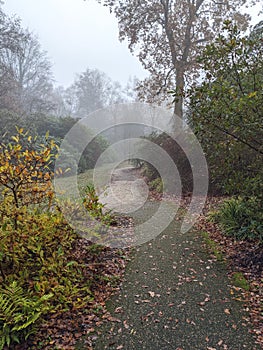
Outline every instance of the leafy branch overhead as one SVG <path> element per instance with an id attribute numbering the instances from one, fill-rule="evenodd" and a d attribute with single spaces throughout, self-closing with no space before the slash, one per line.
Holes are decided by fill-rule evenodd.
<path id="1" fill-rule="evenodd" d="M 231 19 L 242 29 L 247 29 L 250 16 L 240 12 L 243 5 L 250 6 L 260 1 L 254 0 L 232 0 L 222 1 L 200 0 L 189 1 L 185 0 L 129 0 L 125 1 L 111 0 L 97 0 L 108 7 L 114 13 L 118 20 L 120 41 L 127 39 L 130 51 L 138 55 L 143 67 L 151 74 L 145 80 L 138 84 L 138 89 L 142 100 L 153 102 L 159 102 L 167 98 L 167 91 L 175 88 L 178 97 L 173 110 L 178 116 L 182 117 L 183 94 L 186 82 L 197 76 L 200 65 L 197 61 L 197 55 L 203 50 L 207 43 L 211 42 L 220 30 L 224 20 Z"/>
<path id="2" fill-rule="evenodd" d="M 197 132 L 201 135 L 204 125 L 211 130 L 218 131 L 225 134 L 255 151 L 263 155 L 262 134 L 262 126 L 261 124 L 263 95 L 262 97 L 263 75 L 263 69 L 262 58 L 263 56 L 262 33 L 261 38 L 253 39 L 253 33 L 247 37 L 242 36 L 237 27 L 231 24 L 231 22 L 226 22 L 224 29 L 228 35 L 220 35 L 213 44 L 207 46 L 199 60 L 203 65 L 206 77 L 202 84 L 195 87 L 189 91 L 189 97 L 191 98 L 190 111 L 192 118 L 198 126 Z M 246 125 L 246 130 L 242 127 Z"/>

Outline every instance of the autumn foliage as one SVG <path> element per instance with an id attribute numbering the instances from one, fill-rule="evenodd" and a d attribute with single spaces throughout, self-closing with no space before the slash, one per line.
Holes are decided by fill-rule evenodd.
<path id="1" fill-rule="evenodd" d="M 6 345 L 11 346 L 15 343 L 22 343 L 31 335 L 36 332 L 38 326 L 46 315 L 57 313 L 72 312 L 85 307 L 88 313 L 92 305 L 94 284 L 98 284 L 97 277 L 83 260 L 83 256 L 89 258 L 90 254 L 88 250 L 90 243 L 80 239 L 64 219 L 55 202 L 52 181 L 53 174 L 50 170 L 57 147 L 53 141 L 48 140 L 48 134 L 44 143 L 40 144 L 22 129 L 18 129 L 16 135 L 11 138 L 11 142 L 0 145 L 0 186 L 1 190 L 0 245 L 0 350 Z"/>

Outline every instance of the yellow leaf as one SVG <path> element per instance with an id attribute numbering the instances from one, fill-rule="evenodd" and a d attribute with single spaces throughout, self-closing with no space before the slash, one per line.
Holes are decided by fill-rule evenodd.
<path id="1" fill-rule="evenodd" d="M 19 138 L 15 136 L 10 137 L 16 142 L 19 142 Z"/>
<path id="2" fill-rule="evenodd" d="M 256 96 L 257 95 L 257 91 L 253 91 L 255 92 L 252 92 L 248 94 L 248 98 L 251 98 Z"/>

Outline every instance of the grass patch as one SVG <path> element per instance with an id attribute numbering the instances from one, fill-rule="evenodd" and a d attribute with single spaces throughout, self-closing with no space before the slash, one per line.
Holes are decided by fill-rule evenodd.
<path id="1" fill-rule="evenodd" d="M 100 178 L 99 185 L 99 192 L 103 191 L 105 186 L 107 185 L 113 168 L 113 164 L 107 164 L 100 167 L 96 168 L 96 172 L 92 169 L 88 170 L 85 172 L 77 175 L 77 182 L 79 191 L 81 195 L 84 195 L 85 189 L 88 183 L 94 183 L 93 178 L 95 176 Z M 78 195 L 75 191 L 75 187 L 74 184 L 75 180 L 75 176 L 70 176 L 66 177 L 56 178 L 56 184 L 57 188 L 62 190 L 67 188 L 67 197 L 74 198 Z"/>
<path id="2" fill-rule="evenodd" d="M 233 285 L 246 291 L 249 291 L 250 287 L 248 282 L 244 276 L 242 272 L 234 272 L 232 276 L 232 281 Z"/>
<path id="3" fill-rule="evenodd" d="M 201 236 L 202 236 L 205 243 L 214 256 L 216 257 L 217 261 L 223 262 L 224 260 L 223 254 L 218 248 L 218 247 L 217 243 L 210 238 L 208 232 L 204 232 L 206 231 L 202 232 L 201 231 Z"/>

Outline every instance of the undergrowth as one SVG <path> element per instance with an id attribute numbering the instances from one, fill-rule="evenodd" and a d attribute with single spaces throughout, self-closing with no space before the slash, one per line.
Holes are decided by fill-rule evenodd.
<path id="1" fill-rule="evenodd" d="M 32 137 L 21 129 L 17 129 L 18 133 L 12 138 L 12 142 L 6 145 L 0 144 L 0 289 L 0 350 L 6 346 L 10 347 L 15 343 L 20 343 L 36 332 L 45 315 L 79 309 L 88 308 L 94 297 L 92 290 L 93 278 L 85 263 L 74 253 L 79 238 L 72 228 L 68 225 L 54 199 L 54 193 L 52 183 L 52 172 L 48 169 L 54 155 L 53 150 L 57 148 L 53 141 L 47 142 L 36 149 L 31 144 Z M 84 205 L 91 215 L 109 224 L 110 216 L 105 218 L 102 211 L 103 207 L 99 202 L 93 187 L 88 185 Z"/>
<path id="2" fill-rule="evenodd" d="M 240 197 L 236 198 L 234 197 L 225 201 L 221 206 L 217 212 L 213 214 L 213 218 L 219 225 L 222 229 L 225 234 L 240 240 L 252 240 L 263 241 L 263 222 L 262 201 L 259 197 L 247 197 L 249 198 Z"/>

